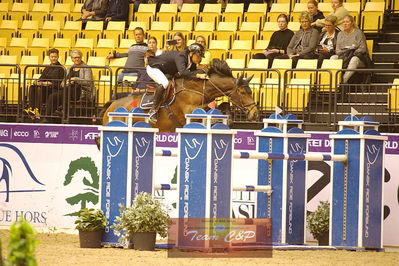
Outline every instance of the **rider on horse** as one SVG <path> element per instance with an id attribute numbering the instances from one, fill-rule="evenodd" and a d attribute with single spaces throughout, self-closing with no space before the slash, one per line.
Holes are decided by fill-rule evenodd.
<path id="1" fill-rule="evenodd" d="M 146 69 L 148 74 L 158 85 L 155 92 L 153 106 L 149 112 L 150 116 L 149 120 L 153 123 L 157 123 L 157 117 L 156 115 L 161 105 L 165 90 L 168 86 L 169 81 L 165 75 L 166 74 L 177 77 L 208 79 L 207 74 L 201 69 L 197 69 L 197 64 L 199 64 L 204 56 L 204 48 L 201 44 L 193 43 L 185 50 L 180 52 L 178 51 L 173 51 L 167 52 L 159 56 L 151 57 L 148 58 L 148 64 Z"/>

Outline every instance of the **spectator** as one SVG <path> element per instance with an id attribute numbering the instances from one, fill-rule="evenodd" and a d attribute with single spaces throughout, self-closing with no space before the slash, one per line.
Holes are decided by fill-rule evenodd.
<path id="1" fill-rule="evenodd" d="M 203 58 L 199 67 L 202 65 L 209 65 L 209 64 L 211 61 L 211 54 L 207 49 L 206 38 L 204 36 L 200 35 L 199 34 L 196 38 L 195 42 L 201 44 L 204 48 L 205 51 L 204 58 Z"/>
<path id="2" fill-rule="evenodd" d="M 93 83 L 92 72 L 91 68 L 87 68 L 87 66 L 82 60 L 82 52 L 79 50 L 73 50 L 69 53 L 73 62 L 73 65 L 67 69 L 66 78 L 66 82 L 64 81 L 61 86 L 63 86 L 65 91 L 67 89 L 69 96 L 69 100 L 84 102 L 93 100 L 95 96 L 95 88 Z M 58 108 L 63 105 L 64 90 L 59 90 L 51 94 L 47 103 L 48 109 L 50 115 L 56 114 L 61 115 L 61 110 Z"/>
<path id="3" fill-rule="evenodd" d="M 354 22 L 354 18 L 350 15 L 346 15 L 343 20 L 343 31 L 339 32 L 337 39 L 336 51 L 336 55 L 332 55 L 331 59 L 343 59 L 343 69 L 354 69 L 367 67 L 371 61 L 369 56 L 366 42 L 366 38 L 364 34 L 361 30 L 357 28 Z M 352 71 L 346 71 L 343 76 L 343 83 L 348 83 L 349 79 L 353 76 L 354 72 Z"/>
<path id="4" fill-rule="evenodd" d="M 144 67 L 144 55 L 148 48 L 147 44 L 144 41 L 144 30 L 140 27 L 136 27 L 134 30 L 134 34 L 136 43 L 129 48 L 128 53 L 116 53 L 108 55 L 107 59 L 119 58 L 124 57 L 128 57 L 125 65 L 125 69 L 118 75 L 118 82 L 122 82 L 124 76 L 137 76 L 137 69 L 126 69 L 129 68 L 140 68 Z"/>
<path id="5" fill-rule="evenodd" d="M 185 39 L 184 35 L 180 32 L 176 32 L 173 36 L 173 40 L 169 41 L 167 41 L 166 50 L 167 51 L 183 51 L 187 48 Z"/>
<path id="6" fill-rule="evenodd" d="M 129 0 L 110 0 L 109 2 L 107 11 L 105 16 L 105 20 L 106 22 L 111 21 L 128 21 L 129 5 Z"/>
<path id="7" fill-rule="evenodd" d="M 29 87 L 29 91 L 28 98 L 30 107 L 23 110 L 33 119 L 40 118 L 40 112 L 39 112 L 43 99 L 47 99 L 50 94 L 59 90 L 61 83 L 64 78 L 65 73 L 64 69 L 58 61 L 59 57 L 59 51 L 56 49 L 50 49 L 48 52 L 48 56 L 50 60 L 50 65 L 45 68 L 42 73 L 39 79 L 34 81 L 34 84 Z"/>
<path id="8" fill-rule="evenodd" d="M 313 53 L 316 48 L 319 37 L 319 33 L 316 29 L 311 27 L 312 16 L 306 11 L 301 12 L 299 19 L 301 24 L 301 29 L 295 33 L 290 42 L 287 48 L 287 55 L 282 55 L 275 58 L 285 59 L 289 58 L 293 60 L 293 68 L 295 68 L 298 60 L 306 57 L 309 53 Z"/>
<path id="9" fill-rule="evenodd" d="M 180 12 L 183 4 L 184 3 L 194 3 L 194 0 L 170 0 L 170 4 L 176 4 L 178 5 L 178 9 Z"/>
<path id="10" fill-rule="evenodd" d="M 254 59 L 268 59 L 269 68 L 271 68 L 273 60 L 277 57 L 282 55 L 287 54 L 287 48 L 294 34 L 291 30 L 287 28 L 288 26 L 288 18 L 286 14 L 280 14 L 277 19 L 278 26 L 280 30 L 274 32 L 271 37 L 268 47 L 262 53 L 258 53 L 253 56 Z"/>
<path id="11" fill-rule="evenodd" d="M 332 5 L 333 11 L 328 15 L 332 15 L 337 17 L 337 21 L 336 26 L 341 30 L 343 30 L 343 24 L 342 26 L 343 20 L 343 18 L 348 15 L 349 15 L 348 11 L 343 7 L 343 0 L 332 0 Z M 324 19 L 317 19 L 316 21 L 312 23 L 312 26 L 324 27 L 325 21 Z"/>
<path id="12" fill-rule="evenodd" d="M 319 10 L 318 9 L 318 2 L 315 0 L 309 0 L 307 3 L 308 12 L 313 16 L 312 22 L 318 21 L 316 20 L 321 19 L 325 18 L 323 12 Z M 320 33 L 322 29 L 322 27 L 321 26 L 314 26 Z"/>
<path id="13" fill-rule="evenodd" d="M 100 20 L 104 20 L 107 12 L 108 4 L 108 0 L 86 0 L 83 5 L 81 9 L 82 15 L 80 19 L 78 20 L 86 21 L 90 20 L 94 20 L 98 21 Z"/>
<path id="14" fill-rule="evenodd" d="M 314 59 L 318 59 L 318 68 L 320 68 L 324 59 L 329 59 L 335 52 L 337 41 L 338 32 L 335 27 L 337 19 L 335 16 L 330 15 L 325 18 L 325 27 L 326 31 L 323 31 L 320 35 L 318 44 L 317 48 L 314 53 L 305 56 L 305 58 Z"/>
<path id="15" fill-rule="evenodd" d="M 162 50 L 158 49 L 157 45 L 158 43 L 157 44 L 157 39 L 154 37 L 150 37 L 148 40 L 148 51 L 152 51 L 154 54 L 154 56 L 157 56 L 162 54 Z"/>

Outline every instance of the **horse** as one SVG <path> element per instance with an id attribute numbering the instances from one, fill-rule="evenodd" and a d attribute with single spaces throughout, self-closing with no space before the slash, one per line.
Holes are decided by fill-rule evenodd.
<path id="1" fill-rule="evenodd" d="M 152 126 L 158 128 L 160 132 L 175 132 L 175 128 L 182 127 L 185 123 L 185 115 L 190 113 L 197 108 L 205 108 L 217 98 L 223 96 L 227 97 L 232 105 L 246 113 L 248 120 L 252 121 L 257 120 L 259 114 L 259 110 L 252 97 L 252 91 L 248 85 L 253 76 L 245 79 L 242 74 L 239 78 L 234 78 L 231 70 L 226 62 L 214 58 L 208 72 L 209 79 L 204 80 L 179 78 L 174 80 L 175 90 L 175 98 L 170 104 L 166 104 L 158 110 L 158 122 Z M 129 110 L 135 107 L 132 102 L 139 103 L 143 95 L 133 95 L 116 100 L 109 104 L 103 116 L 103 126 L 109 122 L 108 113 L 113 111 L 118 107 L 122 106 Z"/>

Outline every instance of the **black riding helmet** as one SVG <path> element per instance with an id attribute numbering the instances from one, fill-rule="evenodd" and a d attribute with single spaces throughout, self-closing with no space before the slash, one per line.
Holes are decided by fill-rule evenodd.
<path id="1" fill-rule="evenodd" d="M 204 57 L 205 51 L 204 47 L 200 44 L 198 43 L 195 43 L 191 44 L 188 48 L 189 52 L 193 52 L 191 53 L 196 54 L 202 57 Z"/>

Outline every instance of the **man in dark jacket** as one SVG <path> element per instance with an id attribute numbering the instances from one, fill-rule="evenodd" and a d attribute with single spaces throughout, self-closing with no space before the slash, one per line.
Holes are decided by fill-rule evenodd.
<path id="1" fill-rule="evenodd" d="M 111 21 L 128 21 L 129 3 L 131 2 L 128 0 L 110 0 L 108 4 L 108 8 L 105 16 L 105 20 L 106 22 Z"/>
<path id="2" fill-rule="evenodd" d="M 157 119 L 156 114 L 161 104 L 165 89 L 167 88 L 169 82 L 165 74 L 177 77 L 195 78 L 206 79 L 208 78 L 202 69 L 197 69 L 197 64 L 199 64 L 204 56 L 205 51 L 203 46 L 197 43 L 193 43 L 185 50 L 180 52 L 178 51 L 171 51 L 155 57 L 149 57 L 148 60 L 147 73 L 158 85 L 155 93 L 153 106 L 149 113 L 151 122 L 156 123 Z"/>

